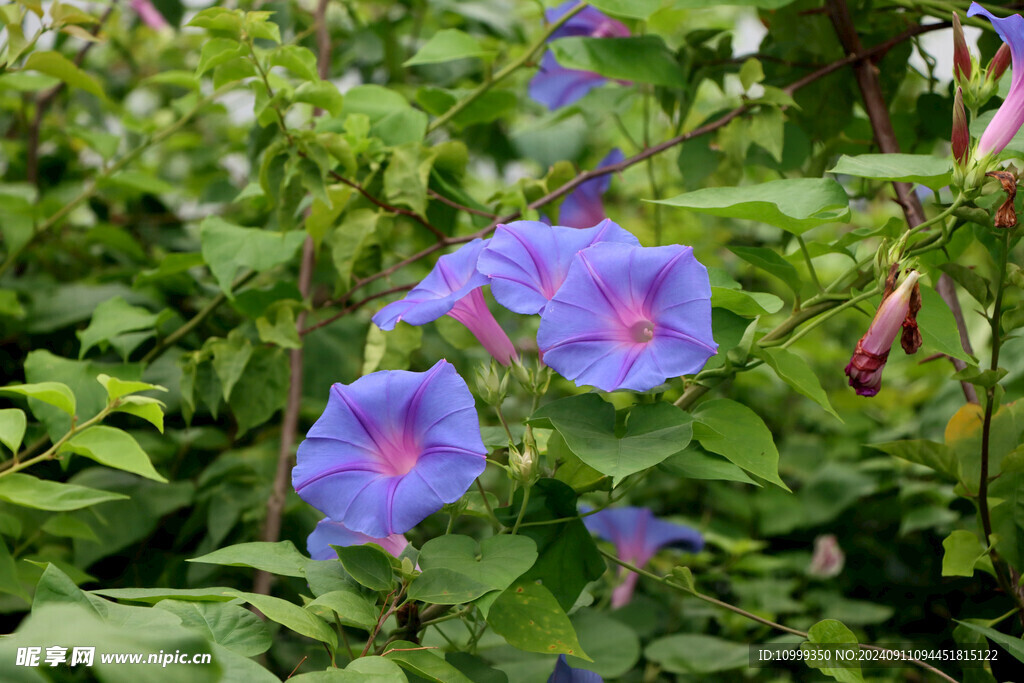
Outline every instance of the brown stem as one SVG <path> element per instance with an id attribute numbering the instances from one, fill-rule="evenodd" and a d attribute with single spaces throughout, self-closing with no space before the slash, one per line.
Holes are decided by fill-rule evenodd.
<path id="1" fill-rule="evenodd" d="M 28 132 L 28 142 L 26 152 L 26 180 L 33 185 L 38 185 L 38 156 L 40 132 L 43 118 L 46 112 L 56 98 L 67 86 L 63 81 L 37 96 L 34 118 Z M 97 35 L 117 5 L 115 0 L 89 32 L 93 36 Z M 80 66 L 94 43 L 87 40 L 75 56 L 73 60 L 76 66 Z"/>
<path id="2" fill-rule="evenodd" d="M 448 238 L 442 231 L 416 212 L 412 210 L 391 205 L 381 200 L 370 193 L 362 186 L 358 183 L 347 178 L 332 169 L 329 173 L 334 179 L 356 190 L 373 204 L 389 212 L 406 216 L 416 221 L 433 233 L 441 242 Z"/>
<path id="3" fill-rule="evenodd" d="M 289 368 L 290 376 L 288 398 L 282 423 L 277 466 L 271 494 L 267 502 L 267 513 L 261 537 L 261 541 L 273 543 L 279 539 L 294 457 L 293 452 L 297 432 L 303 382 L 303 347 L 298 347 L 289 351 Z M 325 18 L 328 0 L 319 0 L 315 13 L 316 30 L 318 49 L 318 71 L 321 79 L 327 78 L 330 58 L 330 43 Z M 303 301 L 309 296 L 316 257 L 314 241 L 308 235 L 303 245 L 298 285 Z M 269 595 L 274 575 L 260 569 L 254 576 L 253 592 Z M 307 313 L 304 309 L 296 316 L 296 328 L 300 331 L 304 328 Z"/>
<path id="4" fill-rule="evenodd" d="M 861 57 L 851 62 L 878 147 L 884 153 L 899 153 L 900 149 L 880 86 L 877 68 L 869 58 Z M 827 6 L 834 28 L 845 51 L 851 55 L 863 55 L 864 51 L 845 0 L 828 0 Z M 897 202 L 902 208 L 908 227 L 912 229 L 925 221 L 925 214 L 920 201 L 909 183 L 893 182 Z M 973 353 L 962 312 L 956 295 L 954 282 L 944 273 L 939 280 L 937 289 L 956 319 L 963 349 L 969 354 Z M 962 390 L 967 402 L 978 403 L 976 390 L 969 382 L 961 381 Z M 958 372 L 967 366 L 962 360 L 950 358 Z"/>

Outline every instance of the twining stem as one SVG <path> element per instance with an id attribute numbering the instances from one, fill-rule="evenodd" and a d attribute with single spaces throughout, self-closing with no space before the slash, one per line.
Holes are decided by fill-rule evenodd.
<path id="1" fill-rule="evenodd" d="M 657 575 L 620 559 L 613 554 L 598 547 L 599 552 L 606 558 L 616 564 L 630 571 L 653 580 L 675 590 L 685 593 L 703 601 L 729 611 L 766 626 L 803 638 L 808 639 L 809 634 L 759 616 L 736 606 L 700 592 L 683 584 L 679 581 Z M 916 659 L 905 659 L 912 663 L 935 674 L 952 683 L 957 683 L 956 680 L 931 665 Z M 886 652 L 893 652 L 885 648 L 872 645 L 858 644 L 863 648 Z"/>
<path id="2" fill-rule="evenodd" d="M 796 238 L 815 287 L 820 292 L 824 291 L 821 284 L 805 241 L 799 234 Z"/>
<path id="3" fill-rule="evenodd" d="M 587 6 L 587 2 L 581 2 L 556 21 L 549 25 L 547 29 L 527 50 L 523 55 L 507 65 L 482 83 L 468 95 L 430 123 L 427 128 L 428 134 L 444 125 L 471 104 L 500 82 L 525 65 L 533 61 L 536 57 L 538 52 L 544 49 L 547 41 L 554 32 L 570 19 Z"/>

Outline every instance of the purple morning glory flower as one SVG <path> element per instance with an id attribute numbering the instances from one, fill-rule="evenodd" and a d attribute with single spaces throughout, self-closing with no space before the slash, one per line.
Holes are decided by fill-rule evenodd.
<path id="1" fill-rule="evenodd" d="M 569 666 L 565 655 L 559 655 L 554 671 L 549 678 L 547 683 L 603 683 L 603 678 L 596 673 L 585 669 L 576 669 Z"/>
<path id="2" fill-rule="evenodd" d="M 477 270 L 478 257 L 488 242 L 476 238 L 453 253 L 442 256 L 428 275 L 402 299 L 387 305 L 373 316 L 373 321 L 381 330 L 392 330 L 400 320 L 413 325 L 420 325 L 436 320 L 446 313 L 467 327 L 495 359 L 506 366 L 518 356 L 513 344 L 486 306 L 480 288 L 491 281 Z"/>
<path id="3" fill-rule="evenodd" d="M 1010 89 L 1004 101 L 980 138 L 977 153 L 981 157 L 991 154 L 998 154 L 1004 149 L 1024 123 L 1024 18 L 1017 14 L 999 19 L 974 1 L 967 12 L 968 17 L 982 15 L 988 19 L 1004 42 L 1010 46 L 1012 60 L 1012 72 Z"/>
<path id="4" fill-rule="evenodd" d="M 426 372 L 382 371 L 369 374 L 348 385 L 333 384 L 325 411 L 311 428 L 298 451 L 292 479 L 296 492 L 307 502 L 350 530 L 378 538 L 406 531 L 446 504 L 458 500 L 486 466 L 486 450 L 482 443 L 474 399 L 465 382 L 447 361 L 441 360 Z"/>
<path id="5" fill-rule="evenodd" d="M 529 95 L 552 110 L 571 104 L 608 80 L 601 75 L 588 71 L 568 69 L 559 65 L 553 54 L 549 52 L 542 59 L 539 71 L 530 82 Z M 591 7 L 587 7 L 571 18 L 551 35 L 550 40 L 573 36 L 594 37 L 627 37 L 631 34 L 626 26 Z M 555 22 L 577 4 L 576 0 L 569 0 L 556 8 L 548 9 L 545 14 L 547 22 Z"/>
<path id="6" fill-rule="evenodd" d="M 638 507 L 607 508 L 582 519 L 591 532 L 615 545 L 617 554 L 621 560 L 640 567 L 646 564 L 661 547 L 672 546 L 692 552 L 699 552 L 704 546 L 703 536 L 695 529 L 656 518 L 649 509 Z M 638 575 L 622 568 L 620 576 L 625 574 L 623 582 L 613 590 L 611 607 L 621 607 L 629 602 L 633 593 Z"/>
<path id="7" fill-rule="evenodd" d="M 573 261 L 562 286 L 544 309 L 537 339 L 545 363 L 566 378 L 607 391 L 622 389 L 648 391 L 671 377 L 698 372 L 717 349 L 711 330 L 710 284 L 706 268 L 695 259 L 691 246 L 673 245 L 649 248 L 605 242 L 583 249 Z"/>
<path id="8" fill-rule="evenodd" d="M 581 229 L 549 225 L 536 221 L 518 221 L 499 226 L 479 257 L 478 268 L 491 279 L 493 294 L 498 303 L 517 313 L 530 314 L 540 313 L 562 285 L 573 259 L 579 251 L 598 242 L 616 242 L 639 246 L 637 238 L 610 220 L 605 218 L 592 228 Z"/>
<path id="9" fill-rule="evenodd" d="M 609 189 L 611 181 L 611 173 L 582 183 L 564 199 L 559 212 L 559 221 L 561 225 L 577 228 L 585 228 L 596 225 L 603 219 L 605 215 L 601 196 Z M 623 161 L 624 155 L 620 149 L 614 148 L 600 163 L 597 168 L 603 168 Z"/>
<path id="10" fill-rule="evenodd" d="M 353 531 L 341 523 L 326 518 L 317 523 L 315 530 L 307 538 L 307 549 L 311 558 L 315 560 L 329 560 L 336 559 L 337 555 L 331 546 L 342 546 L 342 547 L 375 543 L 397 558 L 408 544 L 407 538 L 400 534 L 393 534 L 384 538 L 377 538 Z"/>

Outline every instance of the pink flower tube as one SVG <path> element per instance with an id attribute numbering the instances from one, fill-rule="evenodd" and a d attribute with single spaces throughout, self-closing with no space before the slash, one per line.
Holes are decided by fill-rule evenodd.
<path id="1" fill-rule="evenodd" d="M 852 358 L 844 370 L 849 378 L 849 385 L 855 388 L 858 395 L 870 397 L 876 395 L 880 387 L 882 375 L 891 347 L 910 310 L 911 298 L 915 285 L 920 277 L 920 273 L 911 270 L 902 284 L 893 292 L 883 300 L 868 330 L 858 342 Z"/>

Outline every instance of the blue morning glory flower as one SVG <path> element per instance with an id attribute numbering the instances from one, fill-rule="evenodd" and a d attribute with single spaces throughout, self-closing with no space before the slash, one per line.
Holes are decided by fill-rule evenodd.
<path id="1" fill-rule="evenodd" d="M 480 253 L 478 269 L 491 279 L 493 294 L 497 302 L 516 313 L 529 314 L 540 313 L 562 285 L 573 259 L 579 251 L 598 242 L 617 242 L 639 246 L 637 238 L 610 220 L 605 218 L 592 228 L 580 229 L 549 225 L 536 221 L 518 221 L 499 226 L 485 249 Z"/>
<path id="2" fill-rule="evenodd" d="M 333 384 L 325 411 L 311 428 L 299 448 L 291 479 L 298 495 L 334 521 L 343 523 L 348 529 L 377 538 L 405 532 L 444 505 L 458 500 L 485 468 L 486 460 L 474 399 L 465 382 L 447 361 L 441 360 L 426 372 L 382 371 L 369 374 L 348 385 Z"/>
<path id="3" fill-rule="evenodd" d="M 307 550 L 311 558 L 315 560 L 328 560 L 337 559 L 337 555 L 331 546 L 339 546 L 343 547 L 373 543 L 377 544 L 397 558 L 408 544 L 407 538 L 400 534 L 393 534 L 384 538 L 377 538 L 353 531 L 341 523 L 325 518 L 319 522 L 307 540 Z"/>
<path id="4" fill-rule="evenodd" d="M 621 389 L 647 391 L 671 378 L 699 371 L 717 350 L 711 327 L 710 284 L 706 268 L 695 259 L 691 246 L 673 245 L 647 248 L 603 241 L 581 251 L 573 261 L 564 282 L 544 309 L 537 339 L 544 362 L 565 378 L 606 391 Z"/>
<path id="5" fill-rule="evenodd" d="M 565 68 L 559 65 L 553 54 L 548 51 L 542 59 L 539 71 L 530 82 L 529 89 L 530 97 L 551 109 L 556 109 L 579 100 L 591 90 L 605 83 L 609 79 L 592 72 Z M 592 7 L 587 7 L 571 18 L 551 35 L 550 40 L 573 36 L 594 37 L 628 37 L 630 33 L 628 28 L 620 22 L 610 18 Z M 548 22 L 555 22 L 579 3 L 574 0 L 569 0 L 560 6 L 546 10 L 545 15 Z"/>
<path id="6" fill-rule="evenodd" d="M 548 680 L 548 683 L 603 683 L 603 678 L 596 673 L 585 669 L 576 669 L 569 666 L 565 655 L 559 655 L 555 668 Z"/>
<path id="7" fill-rule="evenodd" d="M 661 548 L 668 546 L 678 547 L 689 552 L 699 552 L 704 546 L 703 536 L 696 530 L 684 525 L 672 523 L 656 518 L 649 509 L 638 507 L 607 508 L 583 518 L 584 523 L 591 532 L 615 545 L 619 559 L 642 568 Z M 639 574 L 623 569 L 619 574 L 625 579 L 613 590 L 612 607 L 621 607 L 630 601 Z"/>
<path id="8" fill-rule="evenodd" d="M 428 275 L 402 299 L 387 305 L 371 318 L 381 330 L 392 330 L 400 320 L 413 325 L 422 325 L 435 320 L 446 314 L 465 325 L 496 360 L 505 365 L 517 357 L 515 347 L 488 309 L 480 288 L 489 283 L 489 278 L 477 270 L 477 260 L 487 242 L 478 238 L 468 243 L 453 253 L 442 256 Z"/>
<path id="9" fill-rule="evenodd" d="M 575 228 L 585 228 L 596 225 L 604 219 L 605 215 L 601 196 L 609 189 L 611 181 L 611 173 L 582 183 L 564 199 L 559 211 L 559 224 Z M 614 148 L 599 164 L 597 168 L 601 168 L 624 161 L 624 155 L 620 149 Z"/>

